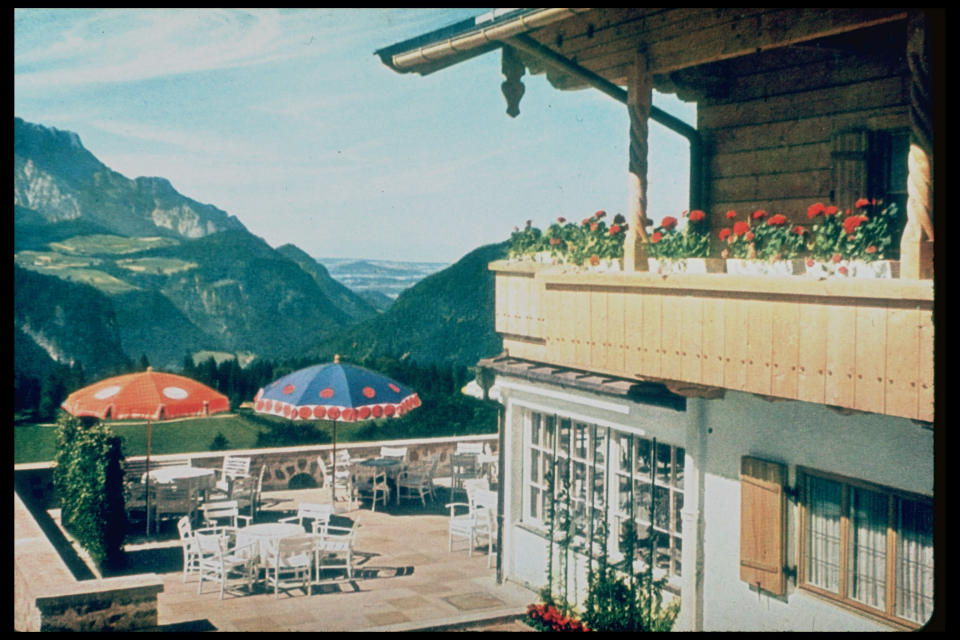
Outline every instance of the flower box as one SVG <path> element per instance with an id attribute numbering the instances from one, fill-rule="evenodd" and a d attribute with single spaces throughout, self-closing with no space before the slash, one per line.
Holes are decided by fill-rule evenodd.
<path id="1" fill-rule="evenodd" d="M 729 258 L 726 261 L 726 270 L 727 274 L 744 275 L 767 275 L 782 276 L 799 275 L 805 273 L 804 261 L 797 259 L 772 261 Z"/>
<path id="2" fill-rule="evenodd" d="M 866 261 L 862 260 L 846 260 L 822 262 L 811 260 L 806 261 L 805 271 L 808 276 L 820 279 L 831 278 L 845 278 L 890 279 L 899 277 L 899 261 L 889 260 Z"/>
<path id="3" fill-rule="evenodd" d="M 602 272 L 619 272 L 623 271 L 623 258 L 605 258 L 603 259 L 599 259 L 595 262 L 591 260 L 584 265 L 584 268 L 589 271 Z"/>
<path id="4" fill-rule="evenodd" d="M 648 272 L 666 275 L 673 273 L 691 273 L 695 274 L 720 273 L 724 272 L 724 261 L 720 259 L 710 258 L 682 258 L 678 259 L 658 258 L 648 258 Z"/>

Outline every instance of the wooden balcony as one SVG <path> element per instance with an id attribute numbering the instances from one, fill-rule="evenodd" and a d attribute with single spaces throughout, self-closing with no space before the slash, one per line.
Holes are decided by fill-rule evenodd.
<path id="1" fill-rule="evenodd" d="M 933 285 L 931 280 L 814 280 L 803 277 L 784 277 L 676 274 L 665 277 L 650 273 L 591 273 L 567 271 L 562 267 L 497 262 L 489 266 L 496 274 L 496 327 L 510 356 L 632 379 L 662 380 L 678 392 L 711 394 L 726 389 L 932 422 L 934 413 Z"/>

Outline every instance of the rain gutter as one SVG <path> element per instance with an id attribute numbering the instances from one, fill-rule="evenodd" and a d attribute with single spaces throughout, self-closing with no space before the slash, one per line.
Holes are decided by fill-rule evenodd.
<path id="1" fill-rule="evenodd" d="M 543 9 L 509 11 L 499 16 L 494 12 L 477 17 L 474 22 L 476 27 L 465 32 L 431 43 L 427 43 L 412 49 L 403 45 L 415 44 L 416 40 L 403 43 L 378 52 L 385 64 L 400 72 L 412 71 L 417 65 L 429 65 L 445 58 L 475 51 L 477 55 L 490 49 L 489 45 L 497 46 L 504 40 L 589 11 L 589 8 L 549 8 Z M 407 49 L 395 54 L 391 52 L 395 49 Z"/>
<path id="2" fill-rule="evenodd" d="M 603 93 L 623 104 L 627 105 L 627 91 L 614 83 L 564 57 L 525 34 L 519 34 L 506 41 L 509 46 L 536 57 L 562 71 L 578 77 Z M 689 201 L 691 209 L 701 208 L 702 182 L 702 141 L 700 133 L 696 128 L 651 104 L 650 118 L 687 139 L 690 145 Z"/>

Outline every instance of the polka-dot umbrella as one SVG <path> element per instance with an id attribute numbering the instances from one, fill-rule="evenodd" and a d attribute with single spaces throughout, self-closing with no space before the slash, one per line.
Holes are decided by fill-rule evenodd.
<path id="1" fill-rule="evenodd" d="M 258 391 L 254 399 L 254 409 L 258 413 L 283 417 L 293 420 L 329 420 L 333 422 L 333 477 L 336 477 L 336 426 L 339 421 L 351 422 L 384 417 L 398 417 L 421 405 L 418 395 L 400 383 L 380 374 L 359 366 L 339 363 L 339 356 L 335 356 L 334 362 L 304 368 L 282 377 Z"/>
<path id="2" fill-rule="evenodd" d="M 73 416 L 84 416 L 118 420 L 133 419 L 147 419 L 146 478 L 147 534 L 150 526 L 150 504 L 149 479 L 151 422 L 180 417 L 209 415 L 230 410 L 229 400 L 226 396 L 197 381 L 178 375 L 153 371 L 150 366 L 145 371 L 108 378 L 71 393 L 60 407 Z"/>

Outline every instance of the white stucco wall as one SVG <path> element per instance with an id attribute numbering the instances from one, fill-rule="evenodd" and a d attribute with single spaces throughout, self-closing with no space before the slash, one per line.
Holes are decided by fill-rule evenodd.
<path id="1" fill-rule="evenodd" d="M 706 465 L 704 481 L 704 630 L 878 630 L 890 628 L 795 587 L 794 580 L 789 580 L 785 599 L 759 594 L 739 579 L 740 457 L 748 455 L 788 464 L 790 486 L 796 486 L 796 465 L 930 496 L 933 492 L 933 431 L 903 419 L 874 415 L 841 415 L 821 405 L 797 402 L 770 402 L 748 394 L 728 392 L 723 400 L 702 401 L 706 430 Z M 796 566 L 798 562 L 796 503 L 788 501 L 787 565 Z"/>
<path id="2" fill-rule="evenodd" d="M 933 494 L 933 431 L 908 420 L 869 414 L 842 415 L 821 405 L 789 401 L 771 402 L 749 394 L 728 391 L 722 400 L 689 399 L 684 412 L 543 384 L 501 377 L 498 381 L 507 410 L 505 423 L 506 463 L 502 477 L 505 484 L 504 577 L 537 588 L 545 584 L 546 550 L 545 541 L 520 523 L 522 480 L 522 408 L 538 410 L 626 430 L 686 449 L 685 469 L 683 609 L 677 630 L 886 630 L 892 627 L 796 588 L 795 580 L 788 580 L 787 596 L 780 598 L 757 593 L 739 579 L 740 497 L 740 458 L 748 455 L 787 464 L 790 486 L 795 486 L 797 465 L 928 496 Z M 789 501 L 787 519 L 787 566 L 797 566 L 797 504 Z M 702 517 L 702 573 L 695 574 L 697 517 Z M 702 502 L 694 499 L 702 491 Z"/>

